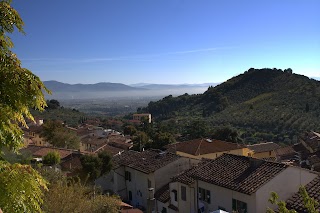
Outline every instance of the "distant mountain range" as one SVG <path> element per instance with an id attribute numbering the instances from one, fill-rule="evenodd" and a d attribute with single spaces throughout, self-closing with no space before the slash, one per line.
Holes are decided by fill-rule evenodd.
<path id="1" fill-rule="evenodd" d="M 130 86 L 138 88 L 142 88 L 154 90 L 163 89 L 167 89 L 184 88 L 200 87 L 204 87 L 215 86 L 219 84 L 217 83 L 212 83 L 194 84 L 153 84 L 143 83 L 140 83 L 136 84 L 131 84 Z"/>
<path id="2" fill-rule="evenodd" d="M 46 87 L 50 90 L 54 92 L 86 92 L 107 91 L 137 91 L 146 90 L 143 88 L 134 87 L 119 83 L 111 83 L 107 82 L 92 84 L 71 84 L 63 83 L 56 81 L 45 81 L 44 83 Z"/>
<path id="3" fill-rule="evenodd" d="M 90 99 L 116 97 L 137 97 L 154 96 L 177 95 L 186 94 L 184 93 L 195 94 L 202 93 L 210 86 L 214 86 L 218 83 L 192 84 L 153 84 L 141 83 L 137 84 L 127 85 L 120 83 L 113 83 L 105 82 L 93 84 L 69 84 L 56 81 L 44 81 L 45 86 L 53 93 L 46 98 L 63 99 Z"/>

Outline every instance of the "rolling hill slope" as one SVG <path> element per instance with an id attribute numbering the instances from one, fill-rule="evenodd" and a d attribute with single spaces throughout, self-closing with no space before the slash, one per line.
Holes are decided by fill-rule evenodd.
<path id="1" fill-rule="evenodd" d="M 175 119 L 187 121 L 191 119 L 203 119 L 210 122 L 213 125 L 231 125 L 245 130 L 250 129 L 268 134 L 287 136 L 292 139 L 296 135 L 305 130 L 320 130 L 320 82 L 301 75 L 293 74 L 291 69 L 284 70 L 272 69 L 251 69 L 242 74 L 237 76 L 215 87 L 210 87 L 205 93 L 198 95 L 189 95 L 187 94 L 177 97 L 168 96 L 157 102 L 150 102 L 148 106 L 141 110 L 152 113 L 155 119 L 162 120 Z"/>

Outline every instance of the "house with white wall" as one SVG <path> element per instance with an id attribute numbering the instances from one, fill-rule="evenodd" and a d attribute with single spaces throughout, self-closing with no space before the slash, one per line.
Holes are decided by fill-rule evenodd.
<path id="1" fill-rule="evenodd" d="M 120 195 L 121 198 L 134 206 L 146 210 L 146 212 L 152 212 L 155 208 L 156 203 L 154 197 L 154 192 L 169 183 L 171 179 L 171 177 L 191 167 L 192 165 L 191 159 L 185 158 L 169 152 L 165 152 L 158 150 L 148 150 L 141 152 L 131 151 L 121 153 L 120 155 L 113 157 L 113 170 L 107 175 L 96 180 L 96 184 L 101 186 L 102 190 L 112 191 L 114 193 Z"/>
<path id="2" fill-rule="evenodd" d="M 311 171 L 283 164 L 243 156 L 228 154 L 224 154 L 213 160 L 207 160 L 201 163 L 197 166 L 173 178 L 169 186 L 167 193 L 171 197 L 168 199 L 160 199 L 166 193 L 162 193 L 160 196 L 156 193 L 158 212 L 165 211 L 170 213 L 177 212 L 195 213 L 196 212 L 212 212 L 220 209 L 229 212 L 249 213 L 266 212 L 267 207 L 274 208 L 268 201 L 270 196 L 270 192 L 274 191 L 278 193 L 280 200 L 285 200 L 289 198 L 298 190 L 300 185 L 305 185 L 314 179 L 318 174 Z"/>
<path id="3" fill-rule="evenodd" d="M 195 171 L 196 172 L 198 168 L 211 161 L 207 159 L 202 159 L 198 164 L 183 172 L 177 175 L 172 177 L 171 182 L 163 187 L 156 191 L 155 195 L 156 201 L 156 208 L 158 212 L 177 213 L 175 212 L 197 213 L 198 211 L 196 205 L 197 201 L 195 200 L 197 191 L 196 186 L 196 181 L 193 177 Z"/>

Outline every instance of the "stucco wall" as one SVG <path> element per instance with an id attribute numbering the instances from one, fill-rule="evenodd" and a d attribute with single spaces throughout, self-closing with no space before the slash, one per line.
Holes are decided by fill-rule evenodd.
<path id="1" fill-rule="evenodd" d="M 154 185 L 154 179 L 153 174 L 149 174 L 149 175 L 138 171 L 131 168 L 126 167 L 125 170 L 131 173 L 131 181 L 126 180 L 127 188 L 127 194 L 130 190 L 132 193 L 132 201 L 130 202 L 133 206 L 137 206 L 139 205 L 143 206 L 147 209 L 149 195 L 148 184 L 148 178 L 153 184 L 151 185 Z"/>
<path id="2" fill-rule="evenodd" d="M 208 204 L 205 203 L 205 212 L 210 212 L 218 209 L 219 206 L 225 208 L 228 212 L 232 212 L 232 199 L 236 199 L 241 201 L 247 203 L 248 211 L 248 213 L 257 213 L 255 210 L 255 197 L 244 194 L 237 192 L 221 187 L 201 181 L 198 181 L 198 187 L 200 187 L 207 190 L 210 190 L 211 198 L 211 202 L 212 203 Z"/>
<path id="3" fill-rule="evenodd" d="M 178 174 L 187 169 L 191 168 L 192 164 L 192 163 L 191 159 L 190 159 L 182 157 L 181 158 L 159 169 L 154 173 L 155 181 L 155 189 L 157 190 L 171 181 L 171 179 L 173 176 Z"/>
<path id="4" fill-rule="evenodd" d="M 300 185 L 305 185 L 314 179 L 317 175 L 310 171 L 296 167 L 288 167 L 287 169 L 280 173 L 274 178 L 270 181 L 264 185 L 256 192 L 257 198 L 256 212 L 266 212 L 266 207 L 275 208 L 268 201 L 271 192 L 274 191 L 279 195 L 280 200 L 287 200 L 295 193 L 299 190 Z"/>
<path id="5" fill-rule="evenodd" d="M 96 180 L 95 183 L 96 185 L 100 186 L 103 191 L 108 190 L 112 191 L 116 194 L 117 194 L 123 199 L 127 200 L 126 184 L 125 180 L 125 176 L 124 167 L 120 167 L 116 169 L 111 171 L 108 174 L 101 177 Z"/>
<path id="6" fill-rule="evenodd" d="M 253 156 L 255 158 L 261 159 L 263 158 L 276 157 L 275 151 L 271 151 L 269 152 L 270 151 L 266 152 L 254 153 Z"/>
<path id="7" fill-rule="evenodd" d="M 191 187 L 182 183 L 180 183 L 178 182 L 176 186 L 178 193 L 178 204 L 179 212 L 190 213 L 196 213 L 197 211 L 195 207 L 196 200 L 195 199 L 195 192 L 196 188 L 195 186 L 191 186 Z M 181 186 L 187 187 L 186 188 L 186 201 L 182 200 L 181 193 Z"/>
<path id="8" fill-rule="evenodd" d="M 156 201 L 156 207 L 158 212 L 161 212 L 164 206 L 164 208 L 166 208 L 168 213 L 169 213 L 169 207 L 168 209 L 169 203 L 163 203 L 159 201 Z"/>

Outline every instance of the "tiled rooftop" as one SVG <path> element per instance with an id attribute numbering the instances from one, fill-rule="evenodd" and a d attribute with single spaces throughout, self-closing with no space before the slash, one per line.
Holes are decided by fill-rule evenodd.
<path id="1" fill-rule="evenodd" d="M 284 146 L 286 147 L 282 147 L 275 150 L 276 155 L 277 157 L 288 156 L 293 156 L 298 153 L 293 149 L 293 146 Z"/>
<path id="2" fill-rule="evenodd" d="M 171 151 L 175 150 L 178 151 L 196 156 L 201 155 L 212 153 L 221 152 L 245 148 L 245 146 L 239 144 L 228 142 L 212 139 L 196 139 L 194 140 L 177 143 L 167 146 L 167 148 Z"/>
<path id="3" fill-rule="evenodd" d="M 59 153 L 61 158 L 62 159 L 72 154 L 73 152 L 74 151 L 60 148 L 46 147 L 29 145 L 29 146 L 20 150 L 21 152 L 28 153 L 32 154 L 32 156 L 37 157 L 42 157 L 46 155 L 50 152 L 55 151 Z"/>
<path id="4" fill-rule="evenodd" d="M 248 157 L 241 156 L 228 154 L 223 154 L 223 155 L 196 169 L 193 176 L 196 179 L 236 191 L 246 194 L 250 195 L 254 193 L 263 185 L 272 179 L 278 174 L 288 167 L 287 165 L 283 164 L 265 161 Z"/>
<path id="5" fill-rule="evenodd" d="M 95 151 L 98 153 L 102 151 L 105 151 L 109 153 L 113 156 L 123 152 L 124 151 L 123 149 L 112 146 L 108 145 L 110 144 L 106 144 L 104 145 L 97 150 Z"/>
<path id="6" fill-rule="evenodd" d="M 169 184 L 169 183 L 165 185 L 155 192 L 155 193 L 154 197 L 159 201 L 163 203 L 165 203 L 169 201 L 170 199 Z"/>
<path id="7" fill-rule="evenodd" d="M 306 132 L 301 138 L 314 152 L 320 149 L 320 134 L 316 132 Z"/>
<path id="8" fill-rule="evenodd" d="M 94 136 L 88 135 L 82 138 L 81 139 L 81 143 L 88 144 L 90 144 L 98 146 L 98 147 L 103 145 L 106 144 L 107 144 L 107 139 L 105 138 Z"/>
<path id="9" fill-rule="evenodd" d="M 275 150 L 281 148 L 279 145 L 273 142 L 264 142 L 266 143 L 261 143 L 257 144 L 249 145 L 247 147 L 252 150 L 256 153 L 267 152 Z"/>
<path id="10" fill-rule="evenodd" d="M 74 157 L 68 159 L 60 164 L 62 169 L 65 170 L 73 171 L 77 170 L 82 169 L 82 165 L 80 159 L 80 155 L 77 155 L 73 156 Z"/>
<path id="11" fill-rule="evenodd" d="M 147 150 L 142 152 L 130 151 L 132 150 L 125 152 L 124 152 L 114 157 L 113 160 L 114 167 L 123 166 L 121 165 L 126 166 L 142 172 L 148 174 L 153 172 L 181 158 L 177 155 L 172 153 L 167 152 L 163 152 L 159 150 Z"/>
<path id="12" fill-rule="evenodd" d="M 179 182 L 188 185 L 193 184 L 195 180 L 194 175 L 196 174 L 197 170 L 197 168 L 199 168 L 210 162 L 211 162 L 211 160 L 203 158 L 198 164 L 199 165 L 194 166 L 191 168 L 177 175 L 172 178 L 172 181 L 177 182 Z"/>
<path id="13" fill-rule="evenodd" d="M 299 192 L 297 192 L 286 202 L 287 204 L 287 208 L 296 210 L 299 213 L 308 213 L 308 212 L 304 207 L 304 202 Z M 320 202 L 320 176 L 319 176 L 315 178 L 315 179 L 305 186 L 307 192 L 309 196 L 313 198 L 317 201 Z M 320 211 L 320 206 L 316 209 L 319 211 Z"/>

